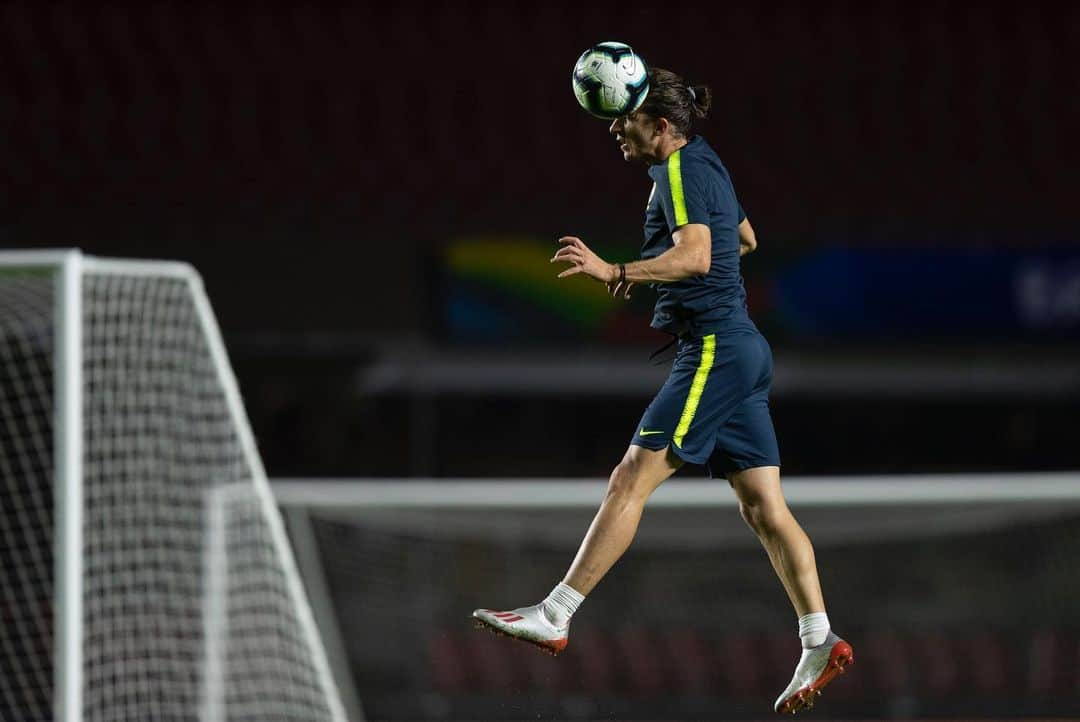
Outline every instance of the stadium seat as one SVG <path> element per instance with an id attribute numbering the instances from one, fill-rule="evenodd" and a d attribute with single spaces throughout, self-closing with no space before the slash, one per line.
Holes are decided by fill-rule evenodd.
<path id="1" fill-rule="evenodd" d="M 688 628 L 659 632 L 658 637 L 662 641 L 658 651 L 663 651 L 662 658 L 672 671 L 673 688 L 678 692 L 703 694 L 715 692 L 717 682 L 715 670 L 716 661 L 712 654 L 714 645 L 702 635 L 700 631 Z"/>
<path id="2" fill-rule="evenodd" d="M 962 658 L 962 651 L 952 637 L 942 632 L 933 631 L 915 637 L 912 644 L 914 665 L 919 672 L 920 687 L 934 697 L 946 697 L 950 695 L 963 693 L 962 684 L 962 669 L 964 665 Z"/>
<path id="3" fill-rule="evenodd" d="M 568 653 L 577 657 L 578 675 L 570 680 L 569 689 L 575 692 L 585 692 L 595 694 L 607 693 L 615 689 L 617 682 L 616 666 L 619 662 L 616 649 L 609 634 L 592 627 L 573 630 L 573 642 L 568 647 Z"/>
<path id="4" fill-rule="evenodd" d="M 615 633 L 614 646 L 623 669 L 622 678 L 624 693 L 632 697 L 651 697 L 659 695 L 667 689 L 670 670 L 665 668 L 658 653 L 658 638 L 644 627 L 624 627 Z"/>
<path id="5" fill-rule="evenodd" d="M 462 661 L 468 665 L 468 687 L 474 691 L 494 693 L 504 693 L 508 690 L 528 689 L 529 679 L 521 661 L 523 653 L 540 653 L 526 647 L 524 643 L 508 641 L 493 634 L 475 632 L 467 635 L 462 641 Z"/>
<path id="6" fill-rule="evenodd" d="M 1001 695 L 1014 677 L 1011 672 L 1005 644 L 1000 635 L 990 631 L 982 631 L 966 639 L 967 655 L 970 663 L 971 681 L 972 689 L 985 696 Z"/>
<path id="7" fill-rule="evenodd" d="M 434 689 L 443 694 L 451 695 L 463 692 L 467 689 L 467 665 L 463 663 L 462 645 L 463 640 L 456 638 L 453 633 L 444 631 L 430 639 L 428 643 L 428 663 Z"/>
<path id="8" fill-rule="evenodd" d="M 766 692 L 763 676 L 764 665 L 760 663 L 762 652 L 760 641 L 756 635 L 742 632 L 737 632 L 716 639 L 719 652 L 720 687 L 718 691 L 721 695 L 733 698 L 745 698 L 759 696 Z M 790 658 L 785 669 L 792 666 L 795 658 Z"/>
<path id="9" fill-rule="evenodd" d="M 911 694 L 913 683 L 907 641 L 893 629 L 882 629 L 860 637 L 857 652 L 858 671 L 860 679 L 860 686 L 866 685 L 867 694 L 889 696 Z"/>

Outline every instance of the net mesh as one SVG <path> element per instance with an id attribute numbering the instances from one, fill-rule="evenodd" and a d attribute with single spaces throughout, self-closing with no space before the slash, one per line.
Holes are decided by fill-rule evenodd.
<path id="1" fill-rule="evenodd" d="M 268 526 L 265 522 L 263 501 L 254 494 L 249 484 L 220 489 L 218 495 L 225 512 L 223 549 L 225 562 L 224 587 L 226 655 L 224 661 L 224 700 L 231 719 L 268 720 L 297 720 L 330 719 L 325 692 L 316 684 L 317 672 L 312 659 L 310 641 L 298 623 L 284 624 L 280 621 L 295 617 L 294 601 L 289 595 Z"/>
<path id="2" fill-rule="evenodd" d="M 224 386 L 195 303 L 195 290 L 185 277 L 91 271 L 83 276 L 84 469 L 83 720 L 334 720 L 333 692 L 318 664 L 320 649 L 303 624 L 289 585 L 288 570 L 273 537 L 269 515 L 278 513 L 255 492 L 255 470 L 246 458 L 237 424 L 230 411 Z M 28 282 L 21 275 L 0 275 L 0 313 L 5 333 L 21 340 L 2 345 L 5 381 L 0 392 L 4 486 L 3 525 L 4 623 L 0 632 L 0 719 L 51 719 L 52 677 L 52 399 L 52 289 L 47 275 Z"/>
<path id="3" fill-rule="evenodd" d="M 53 504 L 52 483 L 54 462 L 52 433 L 53 397 L 52 368 L 53 332 L 53 281 L 49 269 L 15 270 L 0 269 L 0 720 L 48 720 L 52 718 L 53 674 Z"/>
<path id="4" fill-rule="evenodd" d="M 764 553 L 734 507 L 647 508 L 636 542 L 576 614 L 567 651 L 554 660 L 524 645 L 470 629 L 469 614 L 476 607 L 506 609 L 537 602 L 562 577 L 596 508 L 531 509 L 366 509 L 322 506 L 308 510 L 360 694 L 372 718 L 503 718 L 760 719 L 788 681 L 799 651 L 794 615 Z M 830 686 L 825 695 L 830 714 L 863 718 L 1053 716 L 1080 708 L 1080 574 L 1080 502 L 981 502 L 976 497 L 969 503 L 794 508 L 814 541 L 831 620 L 855 646 L 857 663 L 851 675 Z"/>

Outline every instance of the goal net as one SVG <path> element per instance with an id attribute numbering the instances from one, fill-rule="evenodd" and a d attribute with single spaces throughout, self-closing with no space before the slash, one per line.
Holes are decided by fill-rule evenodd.
<path id="1" fill-rule="evenodd" d="M 272 498 L 215 321 L 197 274 L 187 265 L 98 259 L 71 252 L 0 252 L 0 720 L 132 720 L 344 720 L 342 706 Z"/>
<path id="2" fill-rule="evenodd" d="M 635 543 L 576 614 L 567 651 L 553 659 L 524 645 L 471 629 L 469 614 L 476 606 L 505 609 L 537 602 L 562 577 L 603 495 L 603 480 L 274 481 L 275 495 L 292 528 L 304 518 L 312 533 L 294 536 L 298 552 L 327 589 L 367 713 L 378 719 L 742 719 L 767 717 L 774 698 L 787 683 L 799 652 L 795 617 L 762 549 L 739 515 L 733 493 L 723 481 L 668 481 L 650 499 Z M 814 541 L 830 618 L 855 647 L 856 666 L 826 691 L 823 701 L 834 715 L 865 718 L 1058 716 L 1080 704 L 1080 473 L 796 479 L 784 482 L 789 504 Z"/>

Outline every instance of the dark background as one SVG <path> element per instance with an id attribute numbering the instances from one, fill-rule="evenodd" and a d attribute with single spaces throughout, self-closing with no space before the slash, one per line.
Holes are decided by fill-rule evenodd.
<path id="1" fill-rule="evenodd" d="M 581 112 L 570 93 L 569 72 L 580 51 L 599 40 L 629 41 L 649 62 L 713 87 L 714 111 L 701 130 L 726 162 L 761 244 L 744 262 L 751 311 L 775 348 L 776 380 L 771 403 L 786 474 L 805 476 L 1080 469 L 1080 231 L 1076 171 L 1080 164 L 1080 8 L 1062 3 L 830 2 L 701 3 L 403 2 L 395 3 L 0 3 L 0 248 L 78 247 L 94 255 L 188 260 L 204 276 L 270 476 L 606 477 L 665 371 L 647 358 L 666 339 L 648 332 L 648 291 L 588 333 L 564 324 L 512 289 L 521 270 L 505 265 L 503 290 L 481 285 L 448 261 L 473 238 L 493 239 L 512 252 L 572 232 L 624 259 L 635 257 L 649 184 L 643 168 L 624 165 L 603 123 Z M 461 619 L 480 593 L 530 595 L 561 571 L 572 548 L 437 539 L 322 518 L 315 527 L 358 689 L 372 717 L 704 717 L 760 715 L 787 671 L 794 641 L 777 587 L 752 539 L 734 552 L 642 552 L 585 611 L 577 648 L 559 672 L 463 629 Z M 1054 522 L 885 543 L 846 539 L 827 548 L 830 604 L 862 646 L 863 683 L 837 687 L 838 713 L 881 717 L 1066 715 L 1077 712 L 1076 516 Z M 472 313 L 499 311 L 507 324 L 476 336 L 464 332 L 454 309 L 480 298 Z M 671 630 L 687 618 L 700 625 L 682 638 Z M 768 657 L 761 665 L 731 663 L 743 655 Z M 379 641 L 371 619 L 387 620 Z"/>
<path id="2" fill-rule="evenodd" d="M 425 3 L 367 4 L 5 3 L 0 11 L 0 169 L 4 183 L 0 240 L 4 247 L 78 246 L 92 254 L 187 260 L 201 271 L 224 330 L 270 474 L 395 475 L 605 474 L 650 394 L 647 387 L 524 394 L 487 392 L 481 378 L 451 392 L 438 383 L 391 383 L 374 392 L 356 381 L 366 368 L 412 363 L 420 379 L 462 340 L 444 323 L 450 290 L 441 254 L 459 238 L 508 235 L 551 241 L 565 232 L 603 240 L 633 258 L 648 184 L 642 168 L 624 166 L 603 125 L 574 104 L 567 75 L 580 50 L 601 39 L 629 40 L 645 58 L 714 88 L 713 116 L 701 128 L 727 163 L 761 243 L 745 264 L 752 313 L 764 301 L 779 262 L 821 249 L 899 249 L 913 267 L 932 269 L 941 250 L 1058 254 L 1067 269 L 1080 257 L 1080 214 L 1076 209 L 1078 10 L 1061 4 L 873 3 Z M 1069 428 L 1080 384 L 1072 373 L 1080 318 L 1079 271 L 1061 281 L 1070 313 L 1053 334 L 981 327 L 975 338 L 960 325 L 933 328 L 925 309 L 902 336 L 874 332 L 873 314 L 855 334 L 823 324 L 804 334 L 762 323 L 777 353 L 774 410 L 787 470 L 798 473 L 1075 467 L 1078 453 Z M 559 339 L 523 355 L 585 353 L 582 365 L 603 368 L 607 354 L 644 360 L 649 348 L 615 351 L 605 338 Z M 493 358 L 512 369 L 523 360 L 496 337 L 456 352 L 455 369 Z M 514 421 L 497 444 L 482 444 L 448 430 L 493 415 Z M 885 364 L 900 365 L 905 392 L 892 380 L 846 386 Z M 955 301 L 979 308 L 963 287 L 980 273 L 958 262 Z M 972 384 L 980 363 L 1003 369 L 1004 383 Z M 806 364 L 828 383 L 786 383 Z M 1031 377 L 1048 364 L 1062 373 L 1031 389 Z M 640 301 L 633 327 L 646 326 L 648 301 Z M 920 277 L 901 285 L 918 299 Z"/>

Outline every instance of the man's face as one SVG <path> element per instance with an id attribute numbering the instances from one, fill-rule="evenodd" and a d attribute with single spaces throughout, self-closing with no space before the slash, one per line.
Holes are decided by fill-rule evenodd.
<path id="1" fill-rule="evenodd" d="M 636 112 L 629 115 L 616 118 L 609 127 L 609 132 L 614 135 L 624 156 L 624 160 L 638 160 L 649 162 L 655 155 L 657 142 L 656 121 L 645 113 Z"/>

